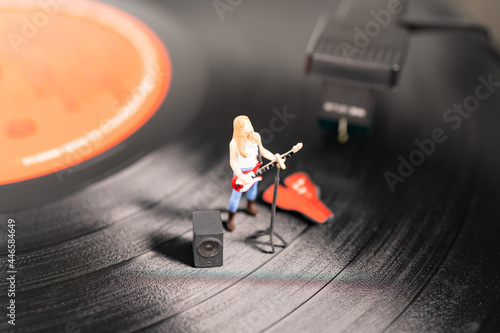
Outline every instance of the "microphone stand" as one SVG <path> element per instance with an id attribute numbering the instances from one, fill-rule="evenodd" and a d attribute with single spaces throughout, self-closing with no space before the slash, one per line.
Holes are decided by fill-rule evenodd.
<path id="1" fill-rule="evenodd" d="M 258 231 L 257 233 L 250 237 L 254 239 L 262 236 L 269 235 L 270 237 L 270 243 L 272 251 L 269 253 L 275 253 L 275 247 L 273 237 L 274 236 L 280 240 L 284 244 L 275 246 L 280 247 L 286 248 L 287 244 L 283 238 L 278 233 L 274 232 L 274 222 L 276 210 L 276 205 L 280 176 L 280 172 L 281 168 L 277 167 L 276 175 L 275 180 L 275 186 L 273 195 L 273 199 L 271 216 L 270 227 L 266 230 L 262 231 Z"/>

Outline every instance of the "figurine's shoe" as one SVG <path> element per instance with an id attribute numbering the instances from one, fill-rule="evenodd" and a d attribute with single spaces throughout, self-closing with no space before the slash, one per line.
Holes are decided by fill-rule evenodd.
<path id="1" fill-rule="evenodd" d="M 259 216 L 260 214 L 260 213 L 256 207 L 255 202 L 255 200 L 248 200 L 248 204 L 246 209 L 247 210 L 245 211 L 254 216 Z"/>
<path id="2" fill-rule="evenodd" d="M 229 217 L 227 223 L 226 221 L 226 226 L 227 230 L 231 232 L 235 230 L 235 218 L 236 212 L 229 212 Z"/>

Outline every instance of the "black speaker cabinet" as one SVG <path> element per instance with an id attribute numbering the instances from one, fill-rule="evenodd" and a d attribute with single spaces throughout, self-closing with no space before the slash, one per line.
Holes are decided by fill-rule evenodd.
<path id="1" fill-rule="evenodd" d="M 220 211 L 197 211 L 193 213 L 193 243 L 194 263 L 195 267 L 215 267 L 223 265 L 223 229 Z"/>

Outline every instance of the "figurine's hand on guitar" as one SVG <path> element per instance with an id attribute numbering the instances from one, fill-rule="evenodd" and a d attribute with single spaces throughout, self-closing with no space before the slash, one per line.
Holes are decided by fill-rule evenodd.
<path id="1" fill-rule="evenodd" d="M 286 166 L 284 161 L 280 154 L 276 153 L 275 156 L 276 160 L 278 163 L 277 162 L 277 167 L 281 168 L 282 169 L 286 169 Z"/>
<path id="2" fill-rule="evenodd" d="M 250 174 L 243 174 L 242 176 L 244 177 L 238 177 L 244 185 L 248 185 L 252 183 L 253 180 Z"/>

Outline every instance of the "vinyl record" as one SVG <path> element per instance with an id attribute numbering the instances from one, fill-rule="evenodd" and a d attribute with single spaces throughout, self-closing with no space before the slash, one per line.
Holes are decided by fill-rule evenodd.
<path id="1" fill-rule="evenodd" d="M 1 29 L 8 38 L 0 46 L 0 94 L 0 134 L 1 177 L 0 194 L 0 232 L 2 332 L 258 332 L 348 332 L 497 331 L 499 327 L 499 185 L 500 64 L 498 55 L 477 34 L 452 31 L 413 32 L 397 87 L 389 91 L 378 91 L 371 133 L 339 144 L 335 135 L 320 129 L 317 117 L 322 105 L 321 79 L 304 75 L 305 49 L 322 12 L 338 18 L 352 6 L 369 14 L 373 9 L 368 1 L 153 1 L 111 0 L 99 2 L 25 1 L 0 4 Z M 244 199 L 233 232 L 224 231 L 222 267 L 196 268 L 193 257 L 193 212 L 218 210 L 226 221 L 232 174 L 228 148 L 235 116 L 248 115 L 267 149 L 274 153 L 287 151 L 299 141 L 305 146 L 287 161 L 281 176 L 304 171 L 320 189 L 321 200 L 335 215 L 333 220 L 317 225 L 298 213 L 278 209 L 273 226 L 288 244 L 270 255 L 266 236 L 251 242 L 254 233 L 269 228 L 271 209 L 259 197 L 274 181 L 273 172 L 267 173 L 259 185 L 258 218 L 243 212 Z M 406 14 L 427 18 L 458 17 L 456 10 L 441 1 L 411 2 Z M 63 156 L 69 160 L 33 171 L 27 166 Z M 31 104 L 43 107 L 38 114 Z M 21 163 L 18 169 L 7 163 Z"/>

